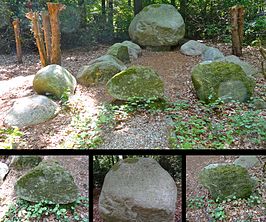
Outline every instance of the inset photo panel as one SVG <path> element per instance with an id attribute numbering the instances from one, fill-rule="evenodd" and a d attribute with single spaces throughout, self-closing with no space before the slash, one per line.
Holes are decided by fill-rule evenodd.
<path id="1" fill-rule="evenodd" d="M 181 183 L 182 161 L 182 156 L 174 155 L 170 156 L 166 155 L 93 155 L 93 222 L 109 222 L 113 221 L 126 222 L 133 222 L 137 221 L 150 222 L 182 222 L 181 210 L 182 204 Z"/>
<path id="2" fill-rule="evenodd" d="M 266 221 L 266 156 L 256 155 L 251 156 L 247 155 L 238 156 L 226 155 L 211 155 L 207 156 L 199 155 L 186 156 L 186 221 L 191 222 L 199 221 L 202 222 L 214 221 L 243 222 L 259 222 Z"/>
<path id="3" fill-rule="evenodd" d="M 27 221 L 42 222 L 46 221 L 53 222 L 72 222 L 76 221 L 89 222 L 89 157 L 85 155 L 83 156 L 59 156 L 22 155 L 18 156 L 0 156 L 0 222 Z"/>

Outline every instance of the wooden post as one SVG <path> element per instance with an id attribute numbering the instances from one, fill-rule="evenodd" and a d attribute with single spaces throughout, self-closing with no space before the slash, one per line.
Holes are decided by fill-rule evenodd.
<path id="1" fill-rule="evenodd" d="M 18 63 L 22 63 L 22 52 L 21 43 L 20 28 L 20 22 L 18 18 L 14 20 L 12 24 L 13 24 L 14 31 L 15 35 L 16 45 L 17 57 Z"/>
<path id="2" fill-rule="evenodd" d="M 51 59 L 51 30 L 49 14 L 47 11 L 43 11 L 41 12 L 43 28 L 44 36 L 45 43 L 46 49 L 47 60 L 50 65 Z"/>
<path id="3" fill-rule="evenodd" d="M 61 36 L 59 22 L 59 12 L 64 9 L 65 9 L 65 5 L 58 3 L 52 3 L 48 2 L 47 4 L 50 17 L 51 30 L 52 36 L 52 43 L 51 60 L 51 64 L 56 64 L 61 65 L 61 59 L 60 40 Z"/>
<path id="4" fill-rule="evenodd" d="M 238 56 L 242 56 L 242 48 L 244 23 L 244 7 L 242 6 L 233 6 L 230 10 L 231 18 L 231 22 L 232 28 L 231 33 L 232 31 L 232 54 Z"/>
<path id="5" fill-rule="evenodd" d="M 39 24 L 39 16 L 37 12 L 30 12 L 26 14 L 26 17 L 32 21 L 32 27 L 34 35 L 34 37 L 36 40 L 37 47 L 39 52 L 41 63 L 43 67 L 47 66 L 49 64 L 47 58 L 46 53 L 42 36 L 41 30 Z"/>

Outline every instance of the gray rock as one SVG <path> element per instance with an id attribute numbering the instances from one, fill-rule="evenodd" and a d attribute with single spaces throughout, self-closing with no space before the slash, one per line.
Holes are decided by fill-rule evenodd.
<path id="1" fill-rule="evenodd" d="M 58 99 L 59 99 L 66 94 L 70 95 L 74 93 L 76 86 L 76 80 L 75 78 L 69 71 L 59 65 L 53 64 L 45 67 L 38 71 L 35 76 L 33 82 L 33 87 L 35 91 L 39 94 L 44 95 L 52 95 Z"/>
<path id="2" fill-rule="evenodd" d="M 110 79 L 107 83 L 107 89 L 110 95 L 117 99 L 122 100 L 127 100 L 131 97 L 140 97 L 148 99 L 153 97 L 162 98 L 164 95 L 164 86 L 163 82 L 158 74 L 152 69 L 148 67 L 140 66 L 132 66 L 127 69 L 117 74 Z"/>
<path id="3" fill-rule="evenodd" d="M 130 61 L 132 61 L 136 59 L 140 56 L 141 56 L 142 52 L 141 47 L 138 45 L 130 41 L 124 41 L 120 44 L 127 46 L 128 48 L 129 55 L 130 57 Z"/>
<path id="4" fill-rule="evenodd" d="M 110 79 L 116 74 L 126 69 L 126 67 L 121 61 L 110 55 L 106 55 L 101 57 L 90 62 L 90 64 L 86 66 L 83 66 L 79 71 L 76 77 L 78 82 L 83 85 L 88 86 L 92 85 L 105 83 Z"/>
<path id="5" fill-rule="evenodd" d="M 3 182 L 5 177 L 9 171 L 9 166 L 8 168 L 7 164 L 0 162 L 0 186 Z"/>
<path id="6" fill-rule="evenodd" d="M 41 156 L 29 155 L 22 155 L 18 156 L 13 156 L 10 165 L 11 167 L 17 170 L 22 170 L 32 168 L 36 166 L 42 161 L 42 157 Z"/>
<path id="7" fill-rule="evenodd" d="M 208 189 L 213 199 L 219 198 L 221 200 L 235 196 L 238 198 L 246 198 L 250 196 L 255 186 L 255 182 L 250 176 L 245 168 L 238 165 L 230 164 L 212 164 L 211 166 L 207 166 L 200 172 L 199 176 L 199 180 L 202 185 Z"/>
<path id="8" fill-rule="evenodd" d="M 249 168 L 255 167 L 255 166 L 259 164 L 259 159 L 255 156 L 240 156 L 239 158 L 234 161 L 235 166 L 236 165 L 239 165 L 248 169 Z"/>
<path id="9" fill-rule="evenodd" d="M 182 53 L 186 55 L 193 56 L 197 56 L 202 54 L 208 47 L 204 44 L 194 40 L 191 40 L 182 45 L 180 49 L 181 53 Z"/>
<path id="10" fill-rule="evenodd" d="M 224 55 L 223 54 L 219 49 L 211 47 L 208 47 L 202 54 L 202 60 L 205 61 L 213 61 L 218 60 L 224 58 Z"/>
<path id="11" fill-rule="evenodd" d="M 255 85 L 255 81 L 251 78 L 247 76 L 240 66 L 232 63 L 222 62 L 207 62 L 201 63 L 194 67 L 192 71 L 192 82 L 197 94 L 198 98 L 203 101 L 207 103 L 213 102 L 220 98 L 226 101 L 236 100 L 242 102 L 247 101 L 253 94 L 254 89 Z"/>
<path id="12" fill-rule="evenodd" d="M 237 64 L 237 65 L 241 66 L 241 67 L 246 74 L 250 76 L 256 75 L 258 72 L 258 70 L 254 67 L 248 63 L 239 59 L 240 58 L 234 55 L 231 55 L 217 60 L 221 61 L 225 61 L 231 63 Z"/>
<path id="13" fill-rule="evenodd" d="M 126 63 L 130 61 L 129 49 L 128 46 L 125 45 L 121 43 L 116 43 L 109 47 L 109 48 L 106 54 L 109 55 L 111 55 L 115 57 L 123 62 L 125 62 Z"/>
<path id="14" fill-rule="evenodd" d="M 185 30 L 185 26 L 183 18 L 173 5 L 166 4 L 154 4 L 147 6 L 140 12 L 135 16 L 131 23 L 129 27 L 129 35 L 132 41 L 142 46 L 158 47 L 159 46 L 170 46 L 177 45 L 180 39 L 184 38 Z"/>
<path id="15" fill-rule="evenodd" d="M 78 194 L 78 189 L 75 183 L 73 178 L 70 173 L 58 164 L 54 162 L 42 162 L 34 168 L 18 179 L 15 185 L 15 191 L 18 197 L 28 201 L 35 202 L 39 202 L 44 200 L 49 201 L 55 204 L 67 204 L 76 201 Z"/>
<path id="16" fill-rule="evenodd" d="M 132 158 L 130 159 L 126 159 L 115 164 L 105 177 L 104 183 L 102 189 L 99 200 L 99 209 L 101 217 L 107 222 L 129 222 L 138 221 L 153 222 L 157 221 L 164 222 L 170 222 L 174 221 L 175 208 L 175 204 L 177 196 L 177 191 L 175 183 L 171 176 L 153 159 L 145 158 Z"/>
<path id="17" fill-rule="evenodd" d="M 59 106 L 54 102 L 45 96 L 38 95 L 34 95 L 32 96 L 26 97 L 18 99 L 13 105 L 13 106 L 8 112 L 4 120 L 4 124 L 10 126 L 15 126 L 19 128 L 39 124 L 48 121 L 48 120 L 53 118 L 57 115 L 59 108 Z"/>

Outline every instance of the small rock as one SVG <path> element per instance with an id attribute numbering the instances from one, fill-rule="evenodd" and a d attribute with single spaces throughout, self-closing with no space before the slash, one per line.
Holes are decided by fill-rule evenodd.
<path id="1" fill-rule="evenodd" d="M 213 61 L 218 60 L 224 58 L 224 55 L 223 54 L 219 49 L 211 47 L 208 47 L 202 54 L 202 60 L 205 61 Z"/>
<path id="2" fill-rule="evenodd" d="M 259 159 L 255 156 L 240 156 L 239 158 L 234 161 L 235 166 L 236 165 L 239 165 L 248 169 L 249 168 L 255 167 L 255 166 L 259 164 Z"/>
<path id="3" fill-rule="evenodd" d="M 57 115 L 59 108 L 59 106 L 54 102 L 45 96 L 38 95 L 35 95 L 31 96 L 18 99 L 13 105 L 13 106 L 8 112 L 4 120 L 4 124 L 10 126 L 15 126 L 19 128 L 39 124 L 47 121 L 53 118 Z"/>
<path id="4" fill-rule="evenodd" d="M 116 43 L 109 47 L 109 48 L 107 52 L 107 55 L 111 55 L 115 57 L 123 62 L 125 62 L 126 63 L 130 61 L 129 50 L 128 51 L 128 46 L 124 45 L 121 43 Z"/>
<path id="5" fill-rule="evenodd" d="M 180 49 L 181 53 L 182 53 L 186 55 L 193 56 L 197 56 L 202 54 L 208 47 L 204 44 L 194 40 L 191 40 L 182 45 Z"/>
<path id="6" fill-rule="evenodd" d="M 141 47 L 138 45 L 130 41 L 124 41 L 120 44 L 127 46 L 128 47 L 129 57 L 130 55 L 130 60 L 132 61 L 136 59 L 140 56 L 141 56 L 142 52 Z"/>

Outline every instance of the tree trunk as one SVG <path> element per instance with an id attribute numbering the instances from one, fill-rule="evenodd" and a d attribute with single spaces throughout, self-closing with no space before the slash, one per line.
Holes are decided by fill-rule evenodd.
<path id="1" fill-rule="evenodd" d="M 108 24 L 110 29 L 110 33 L 112 36 L 111 38 L 113 39 L 114 28 L 113 25 L 113 0 L 109 0 L 109 7 L 108 20 Z"/>
<path id="2" fill-rule="evenodd" d="M 232 54 L 238 56 L 242 56 L 242 51 L 243 33 L 244 14 L 244 10 L 243 6 L 233 6 L 230 11 L 231 17 L 231 21 L 232 31 L 231 29 L 232 35 Z"/>
<path id="3" fill-rule="evenodd" d="M 20 23 L 19 19 L 15 19 L 12 24 L 13 24 L 15 36 L 16 44 L 17 57 L 18 63 L 22 63 L 22 52 L 21 43 L 20 28 Z"/>
<path id="4" fill-rule="evenodd" d="M 43 67 L 47 66 L 49 64 L 47 58 L 45 49 L 42 35 L 41 30 L 39 24 L 39 16 L 37 12 L 30 12 L 26 14 L 26 17 L 32 21 L 32 27 L 34 35 L 35 41 L 36 39 L 36 44 L 39 52 L 41 63 Z"/>
<path id="5" fill-rule="evenodd" d="M 142 0 L 134 0 L 134 15 L 137 15 L 142 9 Z"/>
<path id="6" fill-rule="evenodd" d="M 65 5 L 58 3 L 52 3 L 48 2 L 47 4 L 50 17 L 51 30 L 52 36 L 52 43 L 51 60 L 51 64 L 56 64 L 61 65 L 61 57 L 60 40 L 61 36 L 59 22 L 59 12 L 65 9 Z"/>
<path id="7" fill-rule="evenodd" d="M 51 59 L 51 31 L 50 20 L 49 15 L 47 11 L 42 11 L 41 13 L 43 26 L 44 36 L 45 43 L 46 49 L 47 60 L 50 65 Z"/>

